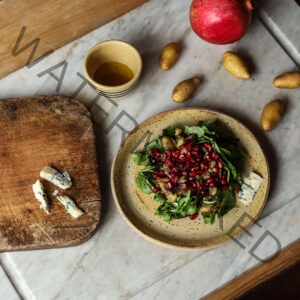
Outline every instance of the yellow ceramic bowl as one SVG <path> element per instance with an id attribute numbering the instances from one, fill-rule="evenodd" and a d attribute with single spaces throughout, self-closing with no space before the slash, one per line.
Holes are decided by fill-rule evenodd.
<path id="1" fill-rule="evenodd" d="M 90 49 L 85 56 L 83 64 L 83 71 L 85 76 L 89 82 L 94 88 L 96 92 L 113 99 L 119 99 L 131 93 L 136 86 L 140 78 L 142 70 L 142 59 L 137 49 L 128 43 L 120 40 L 107 40 L 97 44 Z M 112 63 L 116 63 L 121 64 L 132 72 L 131 78 L 127 81 L 120 84 L 109 85 L 98 81 L 95 75 L 101 68 L 105 64 L 109 64 Z M 107 75 L 103 74 L 102 77 Z"/>

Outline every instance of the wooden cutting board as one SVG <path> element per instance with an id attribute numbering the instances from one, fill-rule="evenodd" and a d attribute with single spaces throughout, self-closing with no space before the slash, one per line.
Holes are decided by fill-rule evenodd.
<path id="1" fill-rule="evenodd" d="M 31 98 L 5 99 L 0 101 L 0 168 L 2 177 L 0 183 L 0 251 L 6 251 L 74 246 L 83 242 L 90 238 L 97 228 L 100 220 L 101 202 L 94 132 L 90 112 L 78 101 L 69 97 L 57 95 Z M 72 178 L 73 184 L 68 190 L 62 190 L 47 182 L 39 177 L 40 171 L 47 164 L 62 172 L 67 170 Z M 52 195 L 55 190 L 59 190 L 59 195 L 69 195 L 86 214 L 76 219 L 66 212 L 63 205 Z M 40 208 L 40 203 L 35 197 L 31 186 L 39 178 L 44 184 L 46 193 L 49 197 L 51 206 L 49 215 Z"/>
<path id="2" fill-rule="evenodd" d="M 37 48 L 33 56 L 33 61 L 50 51 L 55 50 L 110 21 L 130 11 L 148 0 L 130 0 L 122 1 L 100 0 L 93 1 L 89 0 L 55 0 L 51 1 L 37 0 L 16 1 L 6 0 L 0 0 L 0 38 L 1 42 L 0 53 L 0 59 L 1 63 L 0 72 L 0 78 L 26 65 L 34 47 L 39 39 Z M 23 27 L 26 28 L 18 48 L 13 56 L 12 52 Z M 35 41 L 28 49 L 21 50 L 32 41 Z"/>

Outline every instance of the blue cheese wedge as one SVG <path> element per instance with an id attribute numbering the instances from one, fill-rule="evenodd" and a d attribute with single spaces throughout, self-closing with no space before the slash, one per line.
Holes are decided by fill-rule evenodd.
<path id="1" fill-rule="evenodd" d="M 40 201 L 41 204 L 40 207 L 41 208 L 48 214 L 49 214 L 49 208 L 47 196 L 44 191 L 44 187 L 40 180 L 38 180 L 32 185 L 33 191 L 37 200 Z"/>
<path id="2" fill-rule="evenodd" d="M 250 203 L 253 199 L 255 195 L 255 190 L 251 188 L 251 187 L 244 183 L 243 183 L 241 187 L 241 191 L 239 193 L 239 197 L 242 202 L 246 203 Z"/>
<path id="3" fill-rule="evenodd" d="M 49 166 L 45 166 L 40 172 L 40 177 L 50 182 L 60 188 L 64 189 L 68 189 L 72 185 L 72 181 L 70 176 L 68 172 L 66 170 L 63 174 L 54 168 Z"/>
<path id="4" fill-rule="evenodd" d="M 256 192 L 257 192 L 263 180 L 263 178 L 255 172 L 251 171 L 248 176 L 244 179 L 244 183 L 251 187 Z"/>
<path id="5" fill-rule="evenodd" d="M 259 175 L 256 173 L 252 171 L 251 171 L 247 177 L 245 178 L 243 183 L 241 187 L 241 191 L 239 193 L 239 198 L 243 203 L 248 204 L 252 201 L 255 195 L 264 179 Z"/>
<path id="6" fill-rule="evenodd" d="M 77 218 L 84 214 L 84 213 L 81 209 L 77 207 L 75 203 L 70 197 L 66 196 L 57 196 L 57 198 L 64 206 L 67 213 L 69 213 L 72 217 Z"/>

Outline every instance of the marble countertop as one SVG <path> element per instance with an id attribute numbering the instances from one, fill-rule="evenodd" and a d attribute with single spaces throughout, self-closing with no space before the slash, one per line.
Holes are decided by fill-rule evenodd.
<path id="1" fill-rule="evenodd" d="M 190 28 L 188 17 L 190 1 L 151 1 L 63 47 L 30 68 L 25 67 L 0 80 L 1 98 L 9 98 L 53 94 L 58 93 L 75 97 L 91 109 L 96 123 L 95 129 L 98 142 L 102 141 L 98 151 L 103 202 L 103 217 L 101 225 L 93 237 L 82 245 L 70 248 L 0 253 L 0 290 L 2 299 L 199 299 L 277 253 L 278 245 L 272 236 L 278 240 L 282 249 L 300 238 L 300 173 L 298 169 L 300 162 L 300 120 L 298 115 L 300 110 L 299 90 L 279 90 L 272 86 L 273 78 L 283 72 L 300 69 L 300 34 L 297 22 L 300 17 L 300 8 L 294 0 L 283 4 L 281 0 L 263 1 L 246 36 L 234 44 L 222 46 L 211 45 L 199 39 Z M 112 162 L 122 139 L 122 131 L 116 126 L 109 131 L 107 129 L 122 111 L 126 111 L 138 123 L 161 111 L 188 106 L 203 107 L 220 110 L 242 121 L 256 136 L 261 143 L 269 159 L 271 171 L 271 187 L 268 201 L 257 222 L 236 241 L 232 240 L 214 249 L 190 251 L 169 249 L 154 244 L 144 239 L 133 231 L 122 218 L 115 205 L 110 188 L 110 174 Z M 144 65 L 141 81 L 134 93 L 114 104 L 104 98 L 95 101 L 96 94 L 88 86 L 82 87 L 82 63 L 84 55 L 94 44 L 107 39 L 120 39 L 132 43 L 141 53 Z M 237 51 L 246 56 L 251 63 L 252 79 L 247 81 L 239 80 L 229 75 L 221 65 L 222 54 L 228 50 Z M 280 124 L 272 132 L 264 133 L 259 126 L 259 119 L 264 105 L 274 99 L 282 99 L 286 104 L 286 112 Z M 203 82 L 192 98 L 185 103 L 177 104 L 171 100 L 171 91 L 178 82 L 195 75 L 203 76 Z M 179 41 L 184 47 L 179 61 L 172 70 L 163 73 L 158 66 L 158 57 L 163 46 L 170 41 Z M 55 66 L 52 73 L 59 78 L 63 70 L 57 65 L 62 62 L 67 66 L 60 89 L 56 80 L 44 71 Z M 129 133 L 134 127 L 132 119 L 122 118 L 122 125 Z M 272 233 L 259 243 L 260 239 L 266 232 Z M 250 253 L 255 247 L 255 256 Z"/>

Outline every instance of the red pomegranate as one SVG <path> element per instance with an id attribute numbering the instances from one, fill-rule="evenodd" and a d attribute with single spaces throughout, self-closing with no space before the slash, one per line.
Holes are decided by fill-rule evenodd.
<path id="1" fill-rule="evenodd" d="M 252 17 L 252 10 L 257 6 L 256 1 L 246 0 L 193 0 L 190 9 L 190 20 L 191 26 L 195 33 L 205 41 L 215 44 L 227 44 L 232 43 L 242 38 L 245 34 L 250 24 Z"/>

